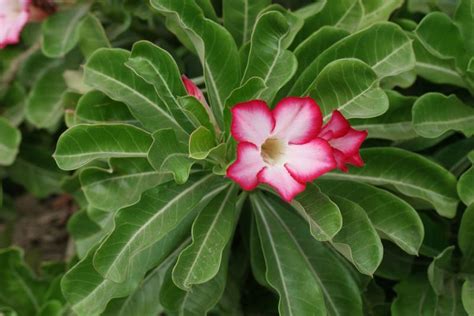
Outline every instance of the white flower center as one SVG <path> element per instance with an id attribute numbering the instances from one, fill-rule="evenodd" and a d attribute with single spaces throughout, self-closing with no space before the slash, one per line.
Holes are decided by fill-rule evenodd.
<path id="1" fill-rule="evenodd" d="M 269 138 L 261 145 L 261 156 L 265 163 L 273 166 L 275 165 L 279 165 L 285 162 L 285 158 L 288 147 L 285 141 L 275 138 Z"/>

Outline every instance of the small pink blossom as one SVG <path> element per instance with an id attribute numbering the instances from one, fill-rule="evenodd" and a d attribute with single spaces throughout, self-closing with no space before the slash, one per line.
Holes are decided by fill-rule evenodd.
<path id="1" fill-rule="evenodd" d="M 201 103 L 206 104 L 207 104 L 206 100 L 201 90 L 195 85 L 193 81 L 188 78 L 184 75 L 183 74 L 181 78 L 187 92 L 190 96 L 193 96 L 201 102 Z"/>
<path id="2" fill-rule="evenodd" d="M 329 122 L 322 127 L 319 137 L 328 141 L 332 148 L 335 160 L 339 169 L 345 172 L 349 171 L 346 164 L 350 164 L 361 167 L 365 164 L 359 154 L 360 147 L 367 136 L 367 131 L 359 131 L 352 128 L 349 123 L 340 112 L 336 110 L 333 112 Z"/>
<path id="3" fill-rule="evenodd" d="M 5 47 L 10 44 L 15 44 L 19 42 L 20 38 L 20 34 L 23 28 L 28 21 L 30 15 L 29 10 L 30 0 L 0 0 L 0 49 Z"/>
<path id="4" fill-rule="evenodd" d="M 322 115 L 319 107 L 314 100 L 308 97 L 289 97 L 282 99 L 272 111 L 264 101 L 256 100 L 246 102 L 235 105 L 232 109 L 232 118 L 231 133 L 238 143 L 237 148 L 237 159 L 227 170 L 227 176 L 236 182 L 245 190 L 252 190 L 260 183 L 268 184 L 276 190 L 285 201 L 291 201 L 294 197 L 305 189 L 305 183 L 313 180 L 336 167 L 336 163 L 332 149 L 327 140 L 319 137 L 322 125 Z"/>

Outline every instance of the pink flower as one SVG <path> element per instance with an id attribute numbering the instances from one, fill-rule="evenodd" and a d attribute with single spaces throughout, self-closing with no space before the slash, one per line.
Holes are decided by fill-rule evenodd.
<path id="1" fill-rule="evenodd" d="M 201 90 L 195 85 L 193 81 L 188 78 L 184 75 L 183 74 L 181 78 L 186 90 L 189 95 L 193 96 L 201 102 L 201 103 L 206 104 L 207 104 L 206 100 Z"/>
<path id="2" fill-rule="evenodd" d="M 319 134 L 319 137 L 327 140 L 333 149 L 334 157 L 337 163 L 337 168 L 345 172 L 348 171 L 346 164 L 351 164 L 360 167 L 364 165 L 359 153 L 360 146 L 367 137 L 367 131 L 359 131 L 352 128 L 349 123 L 340 112 L 336 110 L 333 113 L 328 123 L 323 126 Z"/>
<path id="3" fill-rule="evenodd" d="M 5 47 L 10 44 L 15 44 L 19 42 L 20 38 L 20 34 L 23 28 L 28 21 L 29 17 L 29 10 L 30 0 L 0 0 L 0 49 Z"/>
<path id="4" fill-rule="evenodd" d="M 329 143 L 318 136 L 321 131 L 322 123 L 322 115 L 319 107 L 312 98 L 287 97 L 282 99 L 272 111 L 264 101 L 256 100 L 246 102 L 235 105 L 232 109 L 232 118 L 231 133 L 238 143 L 237 148 L 237 159 L 227 170 L 227 176 L 236 182 L 245 190 L 252 190 L 260 183 L 268 184 L 276 190 L 284 200 L 290 202 L 294 197 L 305 189 L 305 183 L 313 180 L 336 167 L 336 163 Z"/>

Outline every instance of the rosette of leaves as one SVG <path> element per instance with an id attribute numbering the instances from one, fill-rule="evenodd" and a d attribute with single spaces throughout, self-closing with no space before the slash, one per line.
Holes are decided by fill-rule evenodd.
<path id="1" fill-rule="evenodd" d="M 131 50 L 104 48 L 92 53 L 84 67 L 84 82 L 93 89 L 80 97 L 76 109 L 68 114 L 69 129 L 59 138 L 54 158 L 62 170 L 77 170 L 70 184 L 81 202 L 82 210 L 73 217 L 69 225 L 80 261 L 66 273 L 62 281 L 63 292 L 73 311 L 80 315 L 154 315 L 161 312 L 180 315 L 229 314 L 256 312 L 289 315 L 361 315 L 371 310 L 373 283 L 368 282 L 372 275 L 399 280 L 407 265 L 390 265 L 399 257 L 412 259 L 420 253 L 434 255 L 427 244 L 422 245 L 424 230 L 422 217 L 455 218 L 459 200 L 455 176 L 442 166 L 430 159 L 402 148 L 427 137 L 412 122 L 412 110 L 415 97 L 406 97 L 387 88 L 406 84 L 406 76 L 416 68 L 412 36 L 396 24 L 385 21 L 402 1 L 335 1 L 319 2 L 292 12 L 268 1 L 223 1 L 222 20 L 209 1 L 171 0 L 151 0 L 152 7 L 165 18 L 167 27 L 199 61 L 204 80 L 198 80 L 206 94 L 210 108 L 187 94 L 181 81 L 181 72 L 168 51 L 150 42 L 138 41 Z M 234 144 L 229 135 L 230 109 L 235 103 L 260 98 L 271 104 L 287 95 L 313 97 L 320 104 L 326 119 L 333 109 L 338 109 L 356 125 L 367 126 L 371 137 L 394 142 L 373 141 L 390 146 L 365 148 L 361 154 L 367 166 L 346 173 L 334 172 L 319 179 L 289 205 L 264 188 L 245 193 L 224 176 L 227 166 L 235 159 Z"/>

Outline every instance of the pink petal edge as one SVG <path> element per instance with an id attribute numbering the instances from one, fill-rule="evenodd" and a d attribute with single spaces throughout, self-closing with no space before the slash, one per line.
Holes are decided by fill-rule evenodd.
<path id="1" fill-rule="evenodd" d="M 258 185 L 258 174 L 265 166 L 260 154 L 259 149 L 254 144 L 246 142 L 240 142 L 237 147 L 237 158 L 235 162 L 227 169 L 226 173 L 227 177 L 231 179 L 237 183 L 245 190 L 249 191 L 255 189 Z"/>
<path id="2" fill-rule="evenodd" d="M 276 190 L 282 198 L 284 200 L 287 202 L 291 202 L 294 197 L 305 190 L 306 185 L 295 180 L 284 166 L 277 166 L 269 167 L 267 166 L 258 173 L 258 178 L 259 182 L 268 184 Z"/>

